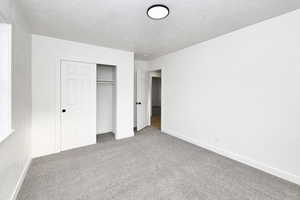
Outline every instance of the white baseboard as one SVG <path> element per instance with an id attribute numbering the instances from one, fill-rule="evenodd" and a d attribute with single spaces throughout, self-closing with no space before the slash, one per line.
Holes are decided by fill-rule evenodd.
<path id="1" fill-rule="evenodd" d="M 132 131 L 131 130 L 130 135 L 125 135 L 119 136 L 118 132 L 116 135 L 115 133 L 115 139 L 118 140 L 127 138 L 132 137 L 134 136 L 134 132 Z"/>
<path id="2" fill-rule="evenodd" d="M 29 159 L 26 163 L 19 178 L 17 182 L 17 184 L 13 193 L 10 199 L 11 200 L 16 200 L 16 199 L 21 187 L 26 175 L 32 160 L 33 159 Z"/>
<path id="3" fill-rule="evenodd" d="M 270 174 L 286 180 L 296 184 L 300 185 L 300 177 L 285 171 L 272 167 L 268 166 L 264 164 L 249 158 L 236 154 L 232 152 L 221 149 L 210 145 L 204 144 L 194 139 L 190 138 L 171 130 L 165 128 L 164 133 L 176 137 L 190 143 L 214 152 L 221 155 L 237 161 L 242 163 L 260 170 Z"/>
<path id="4" fill-rule="evenodd" d="M 108 130 L 97 131 L 97 135 L 105 134 L 108 133 L 112 133 L 110 132 L 114 133 L 112 129 L 106 129 Z"/>

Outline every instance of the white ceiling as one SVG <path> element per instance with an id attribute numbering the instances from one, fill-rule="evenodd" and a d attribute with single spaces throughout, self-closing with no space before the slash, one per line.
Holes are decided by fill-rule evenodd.
<path id="1" fill-rule="evenodd" d="M 159 0 L 52 0 L 19 0 L 28 18 L 34 33 L 63 39 L 70 40 L 126 50 L 134 51 L 138 59 L 151 59 L 177 50 L 199 42 L 207 40 L 232 31 L 287 12 L 300 8 L 300 0 Z M 165 19 L 160 21 L 149 19 L 146 14 L 147 8 L 156 3 L 166 4 L 170 9 L 170 15 Z"/>

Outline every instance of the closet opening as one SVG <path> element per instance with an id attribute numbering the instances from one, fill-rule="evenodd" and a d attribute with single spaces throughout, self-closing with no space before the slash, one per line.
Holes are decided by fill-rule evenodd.
<path id="1" fill-rule="evenodd" d="M 97 143 L 101 143 L 110 141 L 115 140 L 116 124 L 116 66 L 100 64 L 97 64 L 97 79 L 96 94 L 97 92 L 96 99 L 96 123 L 97 133 L 96 137 Z"/>

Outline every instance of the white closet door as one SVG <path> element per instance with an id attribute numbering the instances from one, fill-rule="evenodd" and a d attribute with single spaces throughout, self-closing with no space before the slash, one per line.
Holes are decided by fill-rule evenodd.
<path id="1" fill-rule="evenodd" d="M 78 147 L 92 144 L 96 143 L 96 64 L 91 64 L 76 62 L 66 61 L 62 61 L 61 66 L 61 150 L 66 150 Z"/>
<path id="2" fill-rule="evenodd" d="M 139 70 L 141 69 L 137 70 L 137 100 L 136 104 L 137 114 L 137 129 L 138 131 L 142 129 L 148 125 L 147 114 L 148 99 L 149 87 L 146 87 L 150 84 L 148 84 L 149 80 L 149 73 L 143 70 Z"/>

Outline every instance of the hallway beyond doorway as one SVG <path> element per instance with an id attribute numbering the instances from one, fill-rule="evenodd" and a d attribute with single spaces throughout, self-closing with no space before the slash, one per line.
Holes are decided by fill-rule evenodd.
<path id="1" fill-rule="evenodd" d="M 152 82 L 151 89 L 151 126 L 160 129 L 161 127 L 161 73 L 159 70 L 159 76 L 153 76 L 152 79 L 151 84 Z"/>
<path id="2" fill-rule="evenodd" d="M 151 118 L 151 126 L 155 128 L 161 129 L 161 116 L 159 115 L 153 115 Z"/>

